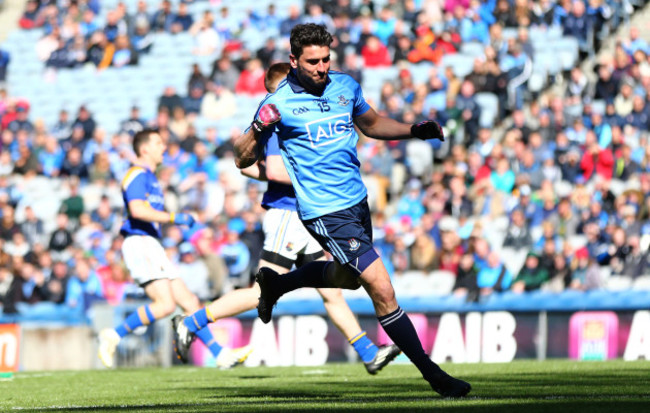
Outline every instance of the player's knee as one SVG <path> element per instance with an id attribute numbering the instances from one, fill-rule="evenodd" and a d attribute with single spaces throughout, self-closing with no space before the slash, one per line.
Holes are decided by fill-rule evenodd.
<path id="1" fill-rule="evenodd" d="M 378 302 L 384 304 L 390 304 L 395 302 L 395 293 L 391 283 L 382 281 L 373 282 L 369 289 L 370 294 L 373 301 Z"/>
<path id="2" fill-rule="evenodd" d="M 159 303 L 159 307 L 161 314 L 160 318 L 165 317 L 170 315 L 175 311 L 176 307 L 176 303 L 172 300 L 164 300 Z"/>

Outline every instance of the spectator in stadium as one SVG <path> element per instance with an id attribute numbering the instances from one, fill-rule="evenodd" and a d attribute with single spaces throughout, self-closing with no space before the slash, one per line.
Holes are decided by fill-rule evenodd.
<path id="1" fill-rule="evenodd" d="M 31 134 L 34 130 L 34 126 L 28 118 L 28 108 L 22 105 L 17 105 L 16 110 L 16 118 L 9 123 L 7 128 L 14 133 L 23 130 Z"/>
<path id="2" fill-rule="evenodd" d="M 84 133 L 84 139 L 88 140 L 92 138 L 96 127 L 96 123 L 92 116 L 90 112 L 85 105 L 80 105 L 78 112 L 77 117 L 73 123 L 72 126 L 73 129 L 78 126 L 82 126 Z"/>
<path id="3" fill-rule="evenodd" d="M 621 275 L 634 279 L 635 279 L 650 272 L 650 251 L 646 249 L 645 251 L 640 248 L 640 237 L 636 234 L 630 235 L 627 240 L 627 244 L 629 251 L 624 260 Z"/>
<path id="4" fill-rule="evenodd" d="M 53 252 L 53 256 L 62 258 L 66 256 L 68 252 L 68 248 L 72 246 L 73 242 L 72 234 L 67 228 L 69 221 L 68 216 L 63 213 L 58 213 L 56 220 L 56 229 L 52 232 L 49 243 L 49 250 Z"/>
<path id="5" fill-rule="evenodd" d="M 38 20 L 39 14 L 39 0 L 28 0 L 25 6 L 25 9 L 18 23 L 20 28 L 26 30 L 33 29 L 40 26 L 43 23 Z"/>
<path id="6" fill-rule="evenodd" d="M 303 18 L 302 18 L 300 9 L 298 5 L 293 4 L 289 6 L 289 10 L 288 17 L 280 23 L 280 33 L 282 37 L 289 38 L 290 33 L 294 26 L 298 24 L 302 23 Z"/>
<path id="7" fill-rule="evenodd" d="M 219 59 L 215 60 L 209 78 L 212 81 L 216 84 L 225 88 L 233 92 L 239 78 L 239 73 L 232 63 L 231 59 L 229 57 L 225 52 Z"/>
<path id="8" fill-rule="evenodd" d="M 364 67 L 383 67 L 392 65 L 392 60 L 387 48 L 376 36 L 371 36 L 367 38 L 365 43 L 361 50 L 361 56 L 364 58 Z"/>
<path id="9" fill-rule="evenodd" d="M 479 288 L 477 283 L 478 269 L 475 263 L 474 254 L 469 251 L 463 253 L 460 261 L 458 270 L 453 288 L 453 294 L 458 297 L 464 297 L 467 302 L 473 302 L 479 300 Z"/>
<path id="10" fill-rule="evenodd" d="M 116 67 L 122 67 L 128 65 L 133 65 L 137 64 L 138 60 L 138 56 L 136 52 L 133 48 L 127 35 L 119 34 L 115 40 L 115 50 L 111 62 L 111 66 Z"/>
<path id="11" fill-rule="evenodd" d="M 218 254 L 223 258 L 228 269 L 228 278 L 224 287 L 224 292 L 237 288 L 248 287 L 250 282 L 249 275 L 250 257 L 250 253 L 246 245 L 239 238 L 240 231 L 237 224 L 234 221 L 228 224 L 226 236 L 226 241 L 221 247 Z"/>
<path id="12" fill-rule="evenodd" d="M 159 6 L 159 8 L 154 14 L 151 20 L 151 26 L 152 30 L 157 32 L 164 31 L 171 32 L 171 27 L 173 23 L 175 17 L 171 9 L 171 2 L 168 0 L 162 0 Z"/>
<path id="13" fill-rule="evenodd" d="M 201 102 L 200 113 L 202 117 L 210 119 L 218 119 L 227 118 L 233 115 L 237 108 L 237 103 L 234 94 L 228 89 L 210 81 L 207 86 L 207 90 Z"/>
<path id="14" fill-rule="evenodd" d="M 527 224 L 523 210 L 519 208 L 515 208 L 511 214 L 511 221 L 506 233 L 506 236 L 503 243 L 503 247 L 512 248 L 516 250 L 526 249 L 530 249 L 533 243 L 528 224 Z"/>
<path id="15" fill-rule="evenodd" d="M 74 176 L 82 180 L 87 180 L 89 176 L 88 169 L 87 165 L 83 162 L 81 150 L 79 148 L 73 146 L 69 150 L 61 166 L 60 175 L 64 177 L 70 177 Z"/>
<path id="16" fill-rule="evenodd" d="M 181 32 L 188 31 L 194 22 L 192 15 L 188 13 L 187 3 L 181 2 L 178 6 L 178 11 L 173 17 L 171 21 L 170 32 L 174 34 Z"/>
<path id="17" fill-rule="evenodd" d="M 31 176 L 35 175 L 39 170 L 38 158 L 32 151 L 28 145 L 20 145 L 18 148 L 18 159 L 15 160 L 13 172 L 20 175 Z"/>
<path id="18" fill-rule="evenodd" d="M 260 60 L 258 59 L 251 59 L 246 65 L 245 69 L 241 73 L 239 78 L 235 86 L 235 92 L 239 94 L 257 95 L 262 94 L 266 94 L 266 90 L 264 87 L 264 69 Z"/>
<path id="19" fill-rule="evenodd" d="M 560 293 L 570 286 L 573 275 L 570 267 L 567 262 L 567 260 L 562 253 L 557 253 L 553 255 L 552 266 L 549 270 L 549 280 L 546 286 L 546 290 L 557 293 Z"/>
<path id="20" fill-rule="evenodd" d="M 20 232 L 16 232 L 9 241 L 5 242 L 3 248 L 4 252 L 11 256 L 17 256 L 25 258 L 30 251 L 30 244 L 25 240 L 25 236 Z"/>
<path id="21" fill-rule="evenodd" d="M 13 279 L 5 298 L 3 312 L 6 314 L 12 314 L 20 312 L 20 303 L 31 304 L 40 302 L 45 300 L 44 290 L 43 289 L 45 281 L 42 272 L 36 268 L 33 264 L 24 261 L 22 257 L 18 256 L 13 256 L 11 262 L 13 270 Z"/>
<path id="22" fill-rule="evenodd" d="M 502 262 L 497 252 L 493 251 L 488 253 L 486 262 L 477 274 L 477 284 L 480 289 L 482 295 L 488 295 L 494 292 L 501 292 L 509 289 L 513 279 L 512 275 Z"/>
<path id="23" fill-rule="evenodd" d="M 58 260 L 52 263 L 50 275 L 45 284 L 44 289 L 44 293 L 47 301 L 57 304 L 61 304 L 65 302 L 66 292 L 69 278 L 68 273 L 69 273 L 67 264 L 64 261 Z M 46 269 L 46 265 L 41 265 L 41 269 Z"/>
<path id="24" fill-rule="evenodd" d="M 205 89 L 197 85 L 193 85 L 189 90 L 189 95 L 183 98 L 183 108 L 185 112 L 189 115 L 194 114 L 200 114 L 201 105 L 203 100 L 204 94 Z"/>
<path id="25" fill-rule="evenodd" d="M 183 103 L 182 98 L 177 94 L 176 89 L 172 86 L 168 86 L 164 89 L 163 94 L 159 99 L 158 106 L 158 110 L 165 109 L 168 115 L 169 114 L 173 113 L 174 109 L 177 107 L 183 108 Z M 159 127 L 162 125 L 158 125 Z"/>
<path id="26" fill-rule="evenodd" d="M 599 268 L 594 259 L 591 257 L 587 248 L 583 247 L 576 251 L 572 263 L 572 279 L 569 288 L 583 291 L 595 289 L 602 287 L 602 283 L 600 279 Z"/>
<path id="27" fill-rule="evenodd" d="M 182 242 L 178 248 L 180 256 L 180 262 L 177 264 L 179 277 L 185 282 L 189 291 L 195 294 L 202 301 L 210 299 L 210 293 L 208 273 L 208 269 L 204 262 L 197 257 L 195 247 L 189 242 Z"/>
<path id="28" fill-rule="evenodd" d="M 513 282 L 511 290 L 516 293 L 522 293 L 525 291 L 531 291 L 540 289 L 541 286 L 549 280 L 549 275 L 548 270 L 540 265 L 539 255 L 532 251 L 527 254 L 524 266 L 519 273 Z"/>
<path id="29" fill-rule="evenodd" d="M 95 271 L 90 266 L 86 258 L 82 256 L 78 256 L 74 258 L 74 266 L 69 277 L 67 282 L 64 303 L 70 308 L 80 311 L 86 312 L 95 301 L 103 300 L 102 289 L 101 283 Z"/>
<path id="30" fill-rule="evenodd" d="M 193 54 L 204 56 L 211 55 L 221 49 L 223 40 L 221 36 L 214 27 L 214 18 L 212 14 L 209 10 L 206 10 L 201 20 L 194 23 L 190 29 L 190 33 L 194 37 L 195 45 L 192 51 Z"/>
<path id="31" fill-rule="evenodd" d="M 140 114 L 140 110 L 138 106 L 135 105 L 131 107 L 129 118 L 121 122 L 120 131 L 122 133 L 126 133 L 132 137 L 138 132 L 144 129 L 145 123 L 144 119 L 141 118 Z"/>
<path id="32" fill-rule="evenodd" d="M 25 236 L 26 240 L 30 245 L 34 245 L 36 243 L 42 243 L 45 233 L 43 222 L 40 218 L 37 217 L 33 209 L 30 205 L 27 205 L 24 210 L 24 220 L 20 224 L 20 232 Z"/>

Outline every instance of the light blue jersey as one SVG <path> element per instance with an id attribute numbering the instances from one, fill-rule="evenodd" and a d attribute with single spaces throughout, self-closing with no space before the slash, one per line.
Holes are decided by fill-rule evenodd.
<path id="1" fill-rule="evenodd" d="M 363 114 L 370 108 L 363 97 L 360 85 L 348 75 L 330 70 L 327 84 L 322 96 L 316 96 L 308 93 L 299 83 L 293 69 L 278 86 L 275 93 L 267 96 L 260 106 L 271 103 L 275 104 L 282 116 L 281 121 L 276 125 L 275 132 L 279 137 L 281 153 L 296 192 L 298 212 L 302 220 L 311 219 L 354 206 L 366 197 L 367 191 L 361 180 L 356 148 L 358 137 L 353 124 L 354 118 Z M 274 131 L 266 131 L 263 138 L 268 139 Z"/>

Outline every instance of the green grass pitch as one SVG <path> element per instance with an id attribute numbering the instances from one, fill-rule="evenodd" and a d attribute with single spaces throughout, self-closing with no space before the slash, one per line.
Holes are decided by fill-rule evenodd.
<path id="1" fill-rule="evenodd" d="M 447 371 L 471 382 L 473 389 L 466 399 L 446 400 L 435 395 L 411 364 L 396 364 L 388 366 L 376 376 L 369 376 L 361 364 L 331 364 L 315 367 L 238 368 L 228 371 L 191 367 L 124 369 L 108 371 L 23 372 L 15 374 L 13 379 L 0 381 L 0 411 L 149 412 L 247 412 L 258 411 L 281 412 L 327 411 L 414 412 L 473 412 L 484 411 L 525 413 L 540 412 L 650 412 L 650 361 L 628 362 L 519 361 L 506 364 L 472 364 L 443 366 Z"/>

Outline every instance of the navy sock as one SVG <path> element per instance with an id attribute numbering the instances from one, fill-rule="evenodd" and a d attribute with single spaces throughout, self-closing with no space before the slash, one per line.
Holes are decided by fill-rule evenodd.
<path id="1" fill-rule="evenodd" d="M 207 326 L 195 332 L 195 334 L 206 346 L 210 351 L 212 355 L 216 358 L 219 354 L 222 348 L 216 341 L 210 329 Z"/>
<path id="2" fill-rule="evenodd" d="M 329 288 L 333 287 L 325 276 L 327 268 L 330 262 L 326 261 L 313 261 L 295 270 L 281 276 L 280 278 L 280 282 L 273 286 L 277 291 L 281 295 L 294 290 L 305 287 L 322 288 Z"/>
<path id="3" fill-rule="evenodd" d="M 358 334 L 350 339 L 349 338 L 349 342 L 353 347 L 364 363 L 368 363 L 374 359 L 376 354 L 377 354 L 378 348 L 367 336 L 366 332 L 363 331 Z"/>
<path id="4" fill-rule="evenodd" d="M 420 371 L 425 379 L 430 382 L 435 381 L 445 374 L 436 363 L 431 360 L 425 352 L 414 327 L 412 323 L 404 311 L 399 306 L 395 311 L 384 316 L 378 317 L 378 319 L 385 331 L 392 340 L 413 363 Z"/>
<path id="5" fill-rule="evenodd" d="M 134 330 L 136 328 L 143 325 L 147 325 L 155 321 L 155 318 L 150 309 L 148 304 L 144 306 L 140 307 L 134 312 L 129 315 L 122 324 L 115 329 L 115 330 L 120 337 L 123 337 Z"/>

